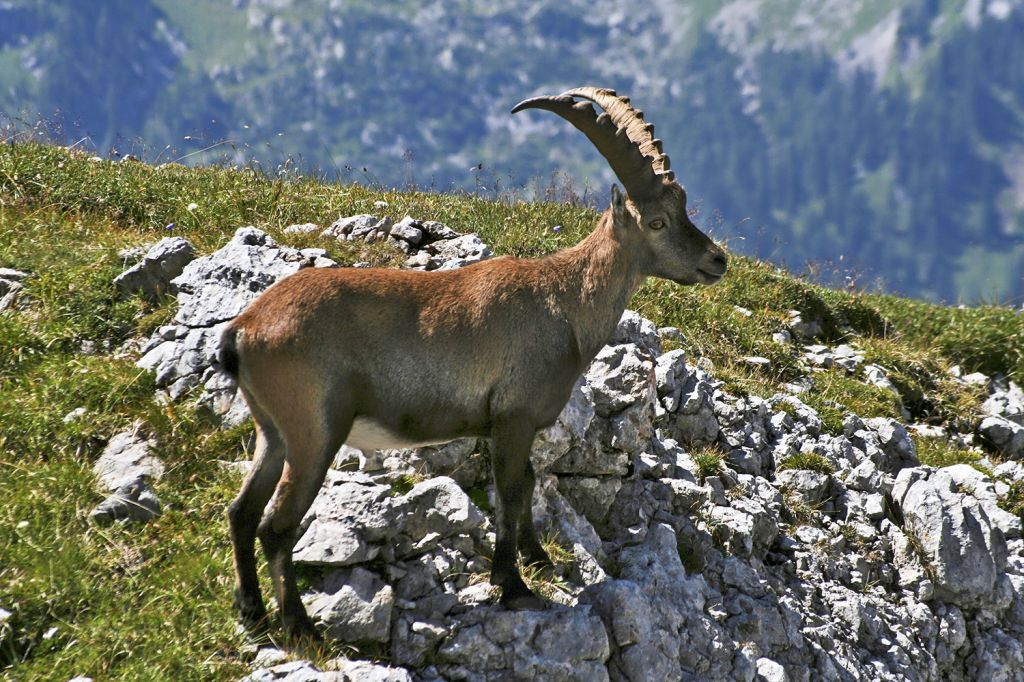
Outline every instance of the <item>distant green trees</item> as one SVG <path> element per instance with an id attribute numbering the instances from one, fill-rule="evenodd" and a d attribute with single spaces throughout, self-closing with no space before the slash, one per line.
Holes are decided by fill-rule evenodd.
<path id="1" fill-rule="evenodd" d="M 449 189 L 544 184 L 554 169 L 571 173 L 604 202 L 608 165 L 564 123 L 536 114 L 508 118 L 507 109 L 523 97 L 582 84 L 608 85 L 631 95 L 657 125 L 677 171 L 703 212 L 700 218 L 736 250 L 776 260 L 840 284 L 870 285 L 879 277 L 890 291 L 948 301 L 1024 297 L 1024 10 L 971 27 L 954 22 L 940 0 L 902 2 L 894 64 L 880 88 L 871 73 L 840 74 L 833 57 L 822 52 L 770 50 L 740 59 L 705 31 L 682 39 L 651 19 L 659 10 L 638 6 L 645 19 L 613 23 L 582 15 L 579 2 L 441 3 L 275 3 L 272 13 L 246 3 L 190 2 L 185 10 L 165 0 L 79 0 L 64 3 L 12 0 L 0 4 L 0 115 L 40 116 L 60 122 L 69 143 L 88 133 L 97 150 L 133 151 L 136 136 L 159 160 L 257 160 L 269 171 L 290 157 L 301 167 L 351 180 Z M 213 37 L 193 26 L 208 20 L 218 27 Z"/>
<path id="2" fill-rule="evenodd" d="M 747 216 L 751 220 L 736 230 L 747 242 L 739 248 L 783 260 L 799 271 L 807 261 L 834 262 L 843 256 L 843 268 L 862 268 L 883 278 L 888 289 L 955 302 L 962 291 L 972 298 L 992 296 L 993 290 L 1024 297 L 1024 216 L 999 204 L 1010 182 L 996 152 L 1024 142 L 1024 15 L 1017 13 L 1005 21 L 984 22 L 977 30 L 962 29 L 941 46 L 919 89 L 898 81 L 878 91 L 867 73 L 841 79 L 831 58 L 821 54 L 765 51 L 755 65 L 757 93 L 744 101 L 735 80 L 739 62 L 706 33 L 702 35 L 686 72 L 699 74 L 689 79 L 679 114 L 681 138 L 672 145 L 688 150 L 686 176 L 694 178 L 691 190 L 725 215 L 726 228 Z M 977 258 L 987 261 L 987 267 L 977 267 Z M 1000 257 L 985 259 L 989 249 Z"/>

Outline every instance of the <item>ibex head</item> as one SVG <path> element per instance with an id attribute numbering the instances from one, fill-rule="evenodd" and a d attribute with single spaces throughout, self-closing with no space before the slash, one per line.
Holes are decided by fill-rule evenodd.
<path id="1" fill-rule="evenodd" d="M 639 242 L 635 246 L 643 273 L 672 280 L 681 284 L 714 284 L 726 273 L 727 263 L 725 252 L 691 222 L 686 209 L 686 191 L 676 180 L 660 140 L 653 137 L 654 125 L 644 121 L 643 113 L 631 106 L 629 98 L 617 96 L 613 90 L 585 87 L 567 91 L 557 96 L 538 97 L 523 101 L 513 108 L 513 113 L 529 108 L 547 109 L 563 117 L 584 133 L 606 159 L 628 194 L 624 202 L 616 187 L 612 192 L 612 210 L 616 225 L 627 231 L 630 241 Z M 606 111 L 599 116 L 590 102 L 596 103 Z"/>

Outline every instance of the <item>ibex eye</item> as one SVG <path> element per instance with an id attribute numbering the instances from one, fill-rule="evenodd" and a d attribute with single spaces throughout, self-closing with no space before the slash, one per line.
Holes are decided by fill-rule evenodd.
<path id="1" fill-rule="evenodd" d="M 665 227 L 665 222 L 661 219 L 656 219 L 649 222 L 649 227 L 654 230 L 659 230 Z"/>

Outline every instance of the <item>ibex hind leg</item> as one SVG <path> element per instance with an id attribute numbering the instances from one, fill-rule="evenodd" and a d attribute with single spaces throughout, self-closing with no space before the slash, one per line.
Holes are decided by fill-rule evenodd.
<path id="1" fill-rule="evenodd" d="M 333 456 L 343 443 L 351 424 L 350 416 L 341 425 L 335 418 L 333 428 L 324 427 L 325 421 L 314 423 L 291 423 L 284 435 L 287 451 L 283 472 L 258 529 L 258 534 L 265 553 L 286 636 L 299 643 L 320 638 L 306 612 L 297 587 L 291 553 L 297 540 L 297 530 L 302 519 L 318 494 Z"/>
<path id="2" fill-rule="evenodd" d="M 518 549 L 525 565 L 539 565 L 545 568 L 552 568 L 552 563 L 548 554 L 539 541 L 533 519 L 533 499 L 536 480 L 535 473 L 528 455 L 523 480 L 523 501 L 517 528 L 517 539 Z"/>
<path id="3" fill-rule="evenodd" d="M 259 522 L 281 476 L 285 454 L 285 445 L 279 433 L 270 420 L 263 415 L 255 416 L 256 428 L 256 446 L 250 469 L 238 495 L 228 509 L 229 522 L 236 574 L 234 602 L 246 629 L 255 630 L 264 628 L 266 624 L 266 609 L 261 595 L 255 557 L 255 539 Z"/>
<path id="4" fill-rule="evenodd" d="M 520 520 L 524 514 L 524 506 L 530 497 L 526 490 L 527 483 L 532 486 L 532 476 L 528 476 L 530 448 L 535 434 L 535 428 L 523 426 L 523 420 L 503 419 L 496 424 L 492 433 L 493 446 L 492 465 L 496 490 L 496 536 L 495 551 L 492 566 L 491 583 L 502 588 L 501 603 L 510 609 L 538 609 L 544 607 L 545 602 L 527 587 L 521 576 L 516 563 Z"/>

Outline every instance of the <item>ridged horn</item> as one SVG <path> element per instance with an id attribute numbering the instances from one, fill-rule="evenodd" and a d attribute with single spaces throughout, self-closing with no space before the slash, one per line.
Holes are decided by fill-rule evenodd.
<path id="1" fill-rule="evenodd" d="M 638 200 L 654 197 L 664 179 L 674 181 L 668 157 L 662 151 L 661 141 L 653 137 L 653 125 L 643 121 L 643 113 L 629 105 L 628 97 L 618 97 L 613 90 L 591 87 L 584 87 L 567 91 L 557 96 L 545 96 L 523 100 L 512 109 L 513 114 L 527 108 L 544 109 L 560 115 L 585 134 L 607 161 L 631 198 Z M 606 111 L 599 116 L 589 102 L 595 102 Z M 590 101 L 577 102 L 576 97 Z"/>

